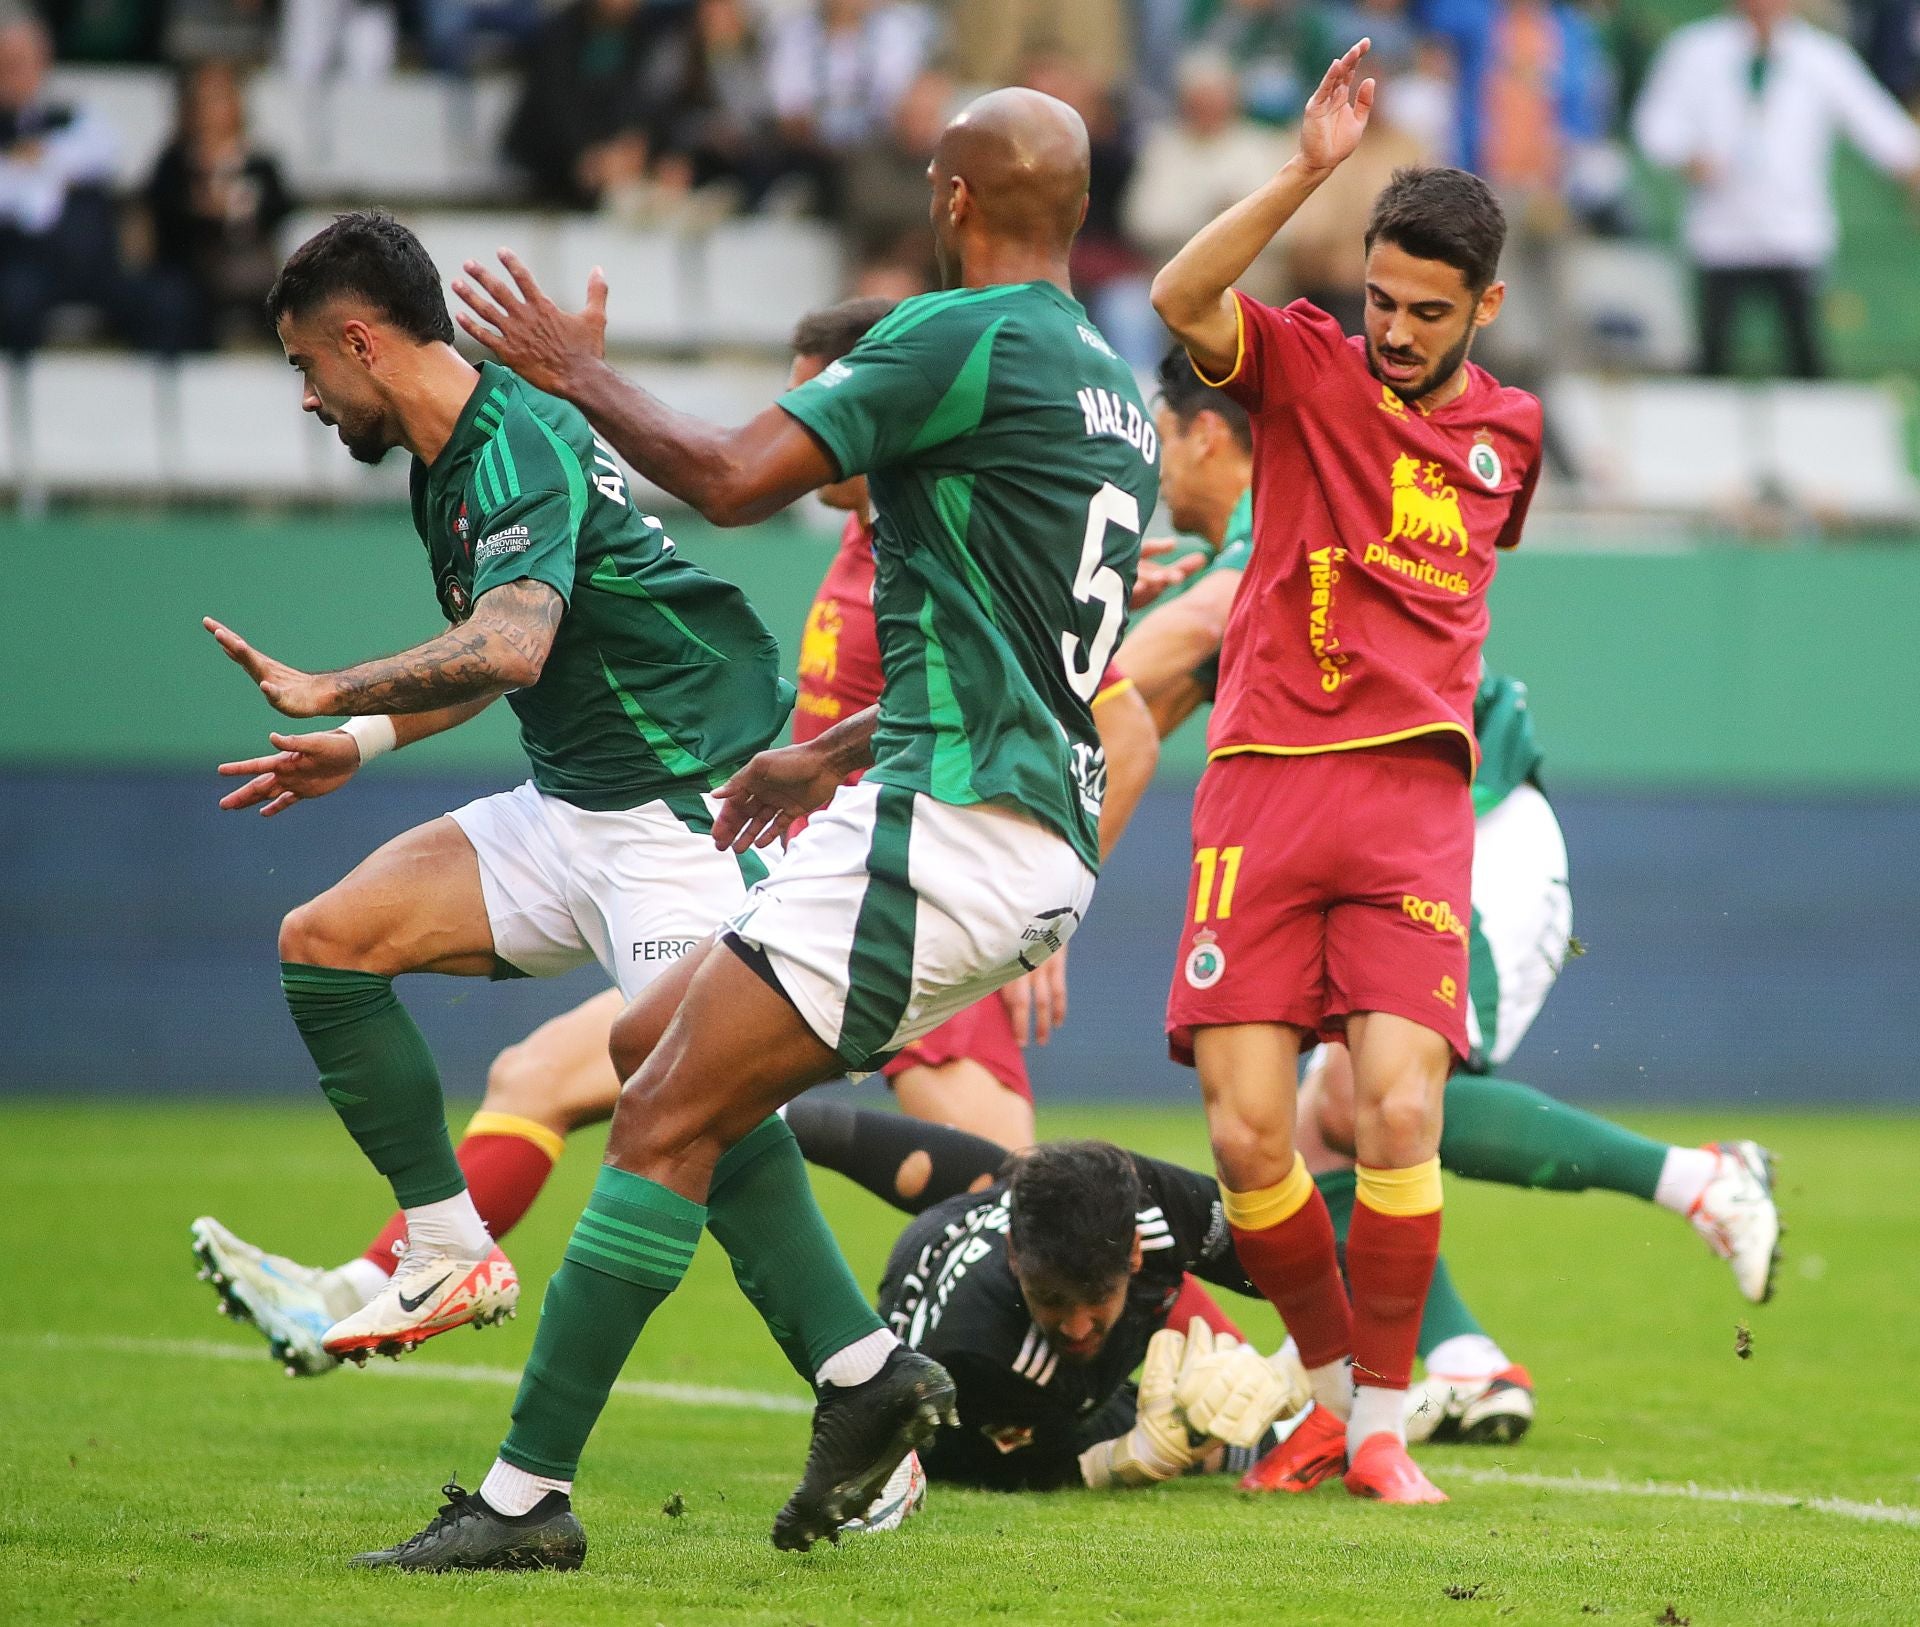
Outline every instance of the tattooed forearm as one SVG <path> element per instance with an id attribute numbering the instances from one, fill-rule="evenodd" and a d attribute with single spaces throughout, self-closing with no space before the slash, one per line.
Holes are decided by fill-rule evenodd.
<path id="1" fill-rule="evenodd" d="M 336 715 L 419 712 L 492 696 L 537 683 L 565 608 L 557 592 L 543 583 L 524 578 L 486 593 L 470 620 L 413 649 L 326 675 L 337 703 L 329 710 Z"/>

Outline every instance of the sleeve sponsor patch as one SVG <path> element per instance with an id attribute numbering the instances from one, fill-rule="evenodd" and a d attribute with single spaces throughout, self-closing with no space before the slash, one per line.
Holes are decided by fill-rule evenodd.
<path id="1" fill-rule="evenodd" d="M 532 540 L 528 527 L 523 524 L 514 524 L 486 536 L 476 546 L 474 559 L 477 564 L 527 550 Z"/>

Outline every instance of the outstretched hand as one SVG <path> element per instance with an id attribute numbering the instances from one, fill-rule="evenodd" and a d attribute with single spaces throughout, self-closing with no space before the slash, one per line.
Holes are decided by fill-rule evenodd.
<path id="1" fill-rule="evenodd" d="M 203 625 L 216 640 L 224 652 L 254 680 L 269 703 L 282 713 L 293 718 L 331 715 L 336 709 L 331 685 L 323 678 L 288 666 L 254 649 L 245 639 L 211 617 L 203 618 Z"/>
<path id="2" fill-rule="evenodd" d="M 218 774 L 229 777 L 249 776 L 248 782 L 220 799 L 219 807 L 232 811 L 259 806 L 262 816 L 272 816 L 299 802 L 324 796 L 344 785 L 362 764 L 358 741 L 340 729 L 303 735 L 269 734 L 270 743 L 277 748 L 273 754 L 218 765 Z"/>
<path id="3" fill-rule="evenodd" d="M 455 313 L 460 326 L 504 365 L 539 390 L 565 397 L 583 365 L 600 360 L 604 354 L 608 287 L 603 271 L 596 266 L 589 275 L 585 305 L 579 312 L 562 312 L 512 250 L 498 250 L 506 278 L 472 260 L 464 262 L 465 278 L 455 278 L 451 288 L 471 310 Z"/>
<path id="4" fill-rule="evenodd" d="M 717 848 L 738 853 L 766 846 L 784 836 L 794 823 L 825 806 L 842 780 L 836 766 L 810 743 L 767 750 L 758 754 L 711 794 L 723 804 L 716 816 L 712 835 Z"/>
<path id="5" fill-rule="evenodd" d="M 1129 608 L 1137 611 L 1150 605 L 1162 595 L 1185 582 L 1206 564 L 1206 554 L 1196 550 L 1176 560 L 1167 558 L 1178 548 L 1192 548 L 1191 544 L 1177 538 L 1161 538 L 1144 541 Z"/>
<path id="6" fill-rule="evenodd" d="M 1365 131 L 1375 99 L 1376 83 L 1371 77 L 1354 84 L 1358 66 L 1370 48 L 1370 39 L 1364 38 L 1332 64 L 1303 112 L 1299 147 L 1302 159 L 1312 170 L 1331 170 L 1353 153 Z"/>

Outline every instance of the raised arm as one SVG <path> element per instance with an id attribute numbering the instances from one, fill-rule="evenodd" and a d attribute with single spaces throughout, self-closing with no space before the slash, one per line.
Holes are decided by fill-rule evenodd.
<path id="1" fill-rule="evenodd" d="M 1305 108 L 1298 153 L 1268 183 L 1205 226 L 1155 275 L 1151 302 L 1167 326 L 1185 346 L 1204 376 L 1221 378 L 1233 371 L 1238 357 L 1239 319 L 1231 288 L 1332 169 L 1353 152 L 1365 130 L 1374 99 L 1375 83 L 1370 77 L 1354 85 L 1356 68 L 1371 46 L 1364 38 L 1333 64 Z"/>
<path id="2" fill-rule="evenodd" d="M 203 623 L 225 652 L 253 678 L 270 704 L 287 716 L 299 717 L 431 712 L 468 702 L 481 701 L 537 683 L 565 608 L 558 592 L 543 582 L 524 577 L 491 590 L 480 598 L 470 619 L 434 639 L 399 654 L 328 673 L 309 674 L 262 654 L 236 633 L 209 617 Z"/>
<path id="3" fill-rule="evenodd" d="M 574 403 L 634 470 L 720 526 L 744 525 L 760 521 L 841 474 L 813 436 L 779 407 L 770 407 L 741 428 L 726 429 L 672 408 L 624 378 L 603 360 L 607 283 L 597 268 L 589 279 L 586 307 L 575 313 L 562 312 L 510 250 L 499 252 L 508 278 L 469 260 L 453 289 L 472 310 L 457 314 L 462 328 L 529 384 Z"/>

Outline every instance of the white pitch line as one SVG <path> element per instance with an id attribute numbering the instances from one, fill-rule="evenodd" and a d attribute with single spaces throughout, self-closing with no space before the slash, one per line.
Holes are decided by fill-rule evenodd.
<path id="1" fill-rule="evenodd" d="M 1646 1481 L 1628 1482 L 1610 1474 L 1596 1477 L 1550 1475 L 1497 1469 L 1448 1466 L 1441 1478 L 1561 1492 L 1682 1500 L 1773 1508 L 1806 1509 L 1861 1521 L 1920 1526 L 1920 1508 L 1815 1495 Z"/>
<path id="2" fill-rule="evenodd" d="M 267 1359 L 262 1348 L 211 1341 L 148 1339 L 126 1336 L 79 1336 L 50 1333 L 38 1335 L 0 1335 L 0 1343 L 59 1351 L 92 1351 L 143 1356 L 167 1356 L 260 1364 Z M 742 1389 L 639 1380 L 620 1380 L 613 1387 L 614 1394 L 684 1405 L 740 1409 L 783 1414 L 809 1414 L 813 1404 L 803 1397 Z M 517 1369 L 428 1361 L 410 1358 L 402 1362 L 370 1364 L 365 1371 L 380 1377 L 518 1387 L 521 1375 Z"/>
<path id="3" fill-rule="evenodd" d="M 1498 1468 L 1448 1465 L 1444 1479 L 1565 1493 L 1679 1500 L 1752 1507 L 1805 1510 L 1863 1522 L 1920 1526 L 1920 1508 L 1828 1496 L 1650 1481 L 1626 1481 L 1614 1476 L 1559 1476 Z M 93 1351 L 141 1356 L 165 1356 L 259 1364 L 263 1360 L 258 1347 L 213 1341 L 153 1339 L 124 1336 L 83 1336 L 48 1333 L 0 1335 L 0 1344 L 56 1351 Z M 762 1391 L 624 1379 L 614 1385 L 614 1394 L 683 1405 L 738 1409 L 783 1414 L 805 1414 L 812 1410 L 805 1398 Z M 366 1370 L 381 1377 L 516 1387 L 521 1374 L 504 1368 L 409 1359 L 370 1367 Z"/>

